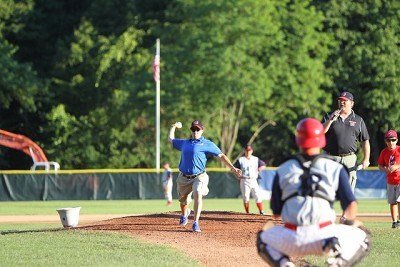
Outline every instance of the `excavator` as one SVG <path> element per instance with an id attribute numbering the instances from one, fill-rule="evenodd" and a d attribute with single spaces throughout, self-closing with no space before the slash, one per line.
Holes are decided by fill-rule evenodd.
<path id="1" fill-rule="evenodd" d="M 0 145 L 10 148 L 22 151 L 23 152 L 31 157 L 33 161 L 33 166 L 32 164 L 31 170 L 35 170 L 39 168 L 43 168 L 47 171 L 52 168 L 56 171 L 60 169 L 60 165 L 56 162 L 49 162 L 46 156 L 40 146 L 27 137 L 23 135 L 13 133 L 0 129 Z"/>

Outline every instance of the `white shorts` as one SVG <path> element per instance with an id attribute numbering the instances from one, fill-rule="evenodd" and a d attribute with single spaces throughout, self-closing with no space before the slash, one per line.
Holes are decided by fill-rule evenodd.
<path id="1" fill-rule="evenodd" d="M 179 173 L 177 180 L 177 184 L 178 198 L 180 203 L 184 205 L 185 205 L 189 204 L 192 200 L 191 196 L 193 192 L 197 192 L 203 196 L 207 195 L 209 191 L 208 186 L 209 181 L 209 177 L 205 171 L 204 173 L 192 179 L 187 179 L 189 178 L 184 177 L 182 173 Z"/>

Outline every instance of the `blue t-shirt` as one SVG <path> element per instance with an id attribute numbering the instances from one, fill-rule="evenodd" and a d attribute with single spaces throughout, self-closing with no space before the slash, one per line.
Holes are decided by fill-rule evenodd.
<path id="1" fill-rule="evenodd" d="M 181 152 L 181 157 L 179 165 L 179 169 L 183 174 L 188 175 L 194 175 L 206 170 L 207 155 L 219 156 L 223 152 L 211 141 L 202 137 L 198 139 L 173 139 L 172 142 L 173 147 Z"/>

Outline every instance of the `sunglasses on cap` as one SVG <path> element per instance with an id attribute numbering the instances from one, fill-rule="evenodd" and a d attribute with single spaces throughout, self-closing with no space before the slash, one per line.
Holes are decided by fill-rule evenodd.
<path id="1" fill-rule="evenodd" d="M 194 127 L 190 129 L 192 132 L 197 132 L 202 130 L 196 127 Z"/>
<path id="2" fill-rule="evenodd" d="M 386 139 L 385 142 L 397 142 L 397 139 L 393 138 L 389 139 Z"/>

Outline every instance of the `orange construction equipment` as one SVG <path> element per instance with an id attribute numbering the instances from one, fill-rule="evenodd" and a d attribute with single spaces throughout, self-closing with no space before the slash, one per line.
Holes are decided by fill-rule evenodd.
<path id="1" fill-rule="evenodd" d="M 37 166 L 45 167 L 47 171 L 50 167 L 50 165 L 54 166 L 56 170 L 59 169 L 59 164 L 55 162 L 49 162 L 43 151 L 37 144 L 27 137 L 23 135 L 16 134 L 0 129 L 0 145 L 10 148 L 14 149 L 19 150 L 30 156 L 32 159 L 34 164 L 31 169 L 35 170 Z"/>

